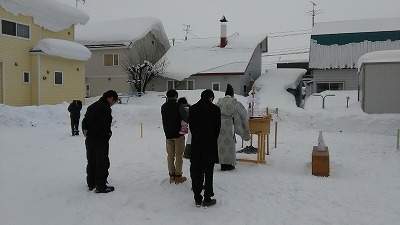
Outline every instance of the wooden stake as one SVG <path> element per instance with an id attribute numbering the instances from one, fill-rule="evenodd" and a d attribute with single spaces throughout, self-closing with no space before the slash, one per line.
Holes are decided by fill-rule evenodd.
<path id="1" fill-rule="evenodd" d="M 143 123 L 140 123 L 140 138 L 143 138 Z"/>
<path id="2" fill-rule="evenodd" d="M 277 126 L 277 121 L 275 118 L 275 148 L 277 148 L 277 130 L 278 124 Z M 278 108 L 276 108 L 276 117 L 278 117 Z"/>

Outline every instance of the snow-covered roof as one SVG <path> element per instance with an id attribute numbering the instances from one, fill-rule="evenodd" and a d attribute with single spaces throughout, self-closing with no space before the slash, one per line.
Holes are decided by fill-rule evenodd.
<path id="1" fill-rule="evenodd" d="M 303 75 L 307 72 L 305 69 L 283 68 L 278 68 L 276 69 L 268 69 L 266 73 L 261 74 L 261 75 L 254 83 L 254 87 L 256 88 L 257 94 L 261 97 L 262 101 L 261 103 L 263 106 L 283 108 L 293 107 L 297 109 L 295 97 L 291 93 L 287 92 L 287 88 L 291 88 L 295 89 L 301 80 Z"/>
<path id="2" fill-rule="evenodd" d="M 33 17 L 33 22 L 37 25 L 49 30 L 56 32 L 69 28 L 72 25 L 81 24 L 85 24 L 89 19 L 89 15 L 83 11 L 80 10 L 69 5 L 52 0 L 0 0 L 0 6 L 9 12 L 17 16 L 19 14 Z"/>
<path id="3" fill-rule="evenodd" d="M 205 73 L 244 73 L 256 48 L 267 36 L 266 34 L 250 35 L 240 35 L 236 34 L 228 37 L 227 45 L 223 48 L 219 47 L 220 42 L 220 38 L 191 39 L 172 46 L 164 56 L 162 60 L 166 60 L 167 65 L 165 69 L 165 76 L 172 79 L 182 80 L 194 74 Z"/>
<path id="4" fill-rule="evenodd" d="M 167 50 L 170 46 L 169 41 L 164 29 L 162 22 L 159 19 L 151 17 L 141 17 L 137 18 L 130 18 L 97 22 L 90 22 L 85 25 L 75 27 L 75 40 L 80 43 L 86 45 L 120 44 L 126 45 L 126 46 L 142 38 L 150 32 L 155 36 Z"/>
<path id="5" fill-rule="evenodd" d="M 361 65 L 367 63 L 372 63 L 391 62 L 400 62 L 400 50 L 388 50 L 386 51 L 376 51 L 367 53 L 360 57 L 360 58 L 357 63 L 359 69 L 360 67 L 361 69 Z"/>
<path id="6" fill-rule="evenodd" d="M 371 32 L 400 30 L 400 17 L 394 17 L 392 18 L 377 18 L 373 19 L 351 20 L 345 21 L 323 22 L 315 23 L 315 24 L 312 30 L 312 35 L 332 34 L 349 33 Z"/>
<path id="7" fill-rule="evenodd" d="M 91 56 L 91 52 L 84 46 L 78 43 L 73 42 L 65 40 L 57 39 L 42 39 L 33 47 L 31 51 L 32 53 L 37 52 L 42 52 L 49 55 L 61 57 L 69 59 L 77 60 L 81 60 L 83 61 L 88 60 Z"/>
<path id="8" fill-rule="evenodd" d="M 398 34 L 400 33 L 400 16 L 393 18 L 389 18 L 371 19 L 344 21 L 324 23 L 316 23 L 313 29 L 311 37 L 309 58 L 310 58 L 309 68 L 314 69 L 340 69 L 344 68 L 351 69 L 358 68 L 357 62 L 361 56 L 369 52 L 373 51 L 392 50 L 400 48 L 400 39 Z"/>

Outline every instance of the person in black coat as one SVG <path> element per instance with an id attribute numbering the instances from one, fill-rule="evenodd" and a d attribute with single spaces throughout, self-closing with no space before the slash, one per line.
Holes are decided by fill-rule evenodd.
<path id="1" fill-rule="evenodd" d="M 85 141 L 87 153 L 87 166 L 86 170 L 87 174 L 87 183 L 90 191 L 96 188 L 96 193 L 107 193 L 115 190 L 113 186 L 107 186 L 108 170 L 110 166 L 109 157 L 109 141 L 112 135 L 111 127 L 112 119 L 112 114 L 111 106 L 117 102 L 118 96 L 116 92 L 111 89 L 103 94 L 101 98 L 88 107 L 84 118 L 82 122 L 82 129 L 86 139 Z"/>
<path id="2" fill-rule="evenodd" d="M 192 188 L 194 195 L 195 203 L 197 207 L 202 206 L 211 206 L 216 204 L 216 200 L 210 198 L 214 196 L 213 187 L 213 175 L 215 163 L 218 163 L 218 143 L 217 143 L 221 125 L 221 113 L 220 108 L 212 103 L 214 99 L 214 93 L 209 88 L 201 93 L 201 99 L 195 104 L 190 107 L 189 112 L 189 122 L 192 135 L 191 150 L 191 156 L 190 161 L 191 163 L 190 170 L 192 182 Z M 203 180 L 204 182 L 204 200 L 201 194 L 203 187 Z"/>
<path id="3" fill-rule="evenodd" d="M 70 113 L 71 124 L 71 128 L 72 136 L 79 135 L 79 128 L 80 112 L 82 108 L 82 101 L 78 100 L 73 100 L 71 104 L 69 105 L 68 110 Z"/>
<path id="4" fill-rule="evenodd" d="M 170 183 L 180 183 L 184 182 L 188 179 L 182 175 L 183 156 L 185 145 L 185 138 L 184 134 L 180 134 L 181 126 L 181 120 L 188 122 L 189 118 L 188 112 L 184 109 L 183 105 L 182 105 L 177 102 L 178 96 L 178 92 L 172 89 L 166 92 L 167 100 L 161 107 L 161 111 L 163 127 L 166 138 L 166 143 L 167 159 L 170 181 Z"/>

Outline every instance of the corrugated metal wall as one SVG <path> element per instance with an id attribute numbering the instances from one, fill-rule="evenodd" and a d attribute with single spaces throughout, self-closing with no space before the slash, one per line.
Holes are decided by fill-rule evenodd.
<path id="1" fill-rule="evenodd" d="M 396 63 L 386 63 L 364 64 L 364 68 L 361 72 L 360 76 L 364 76 L 365 81 L 365 86 L 363 87 L 364 97 L 363 99 L 364 111 L 368 113 L 400 113 L 400 62 Z"/>

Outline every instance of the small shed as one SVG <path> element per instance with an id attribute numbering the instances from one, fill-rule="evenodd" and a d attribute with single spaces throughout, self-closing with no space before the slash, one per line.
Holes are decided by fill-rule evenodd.
<path id="1" fill-rule="evenodd" d="M 359 94 L 359 99 L 362 108 L 365 112 L 370 114 L 389 113 L 400 113 L 400 50 L 390 50 L 386 51 L 376 51 L 365 54 L 358 60 Z"/>

